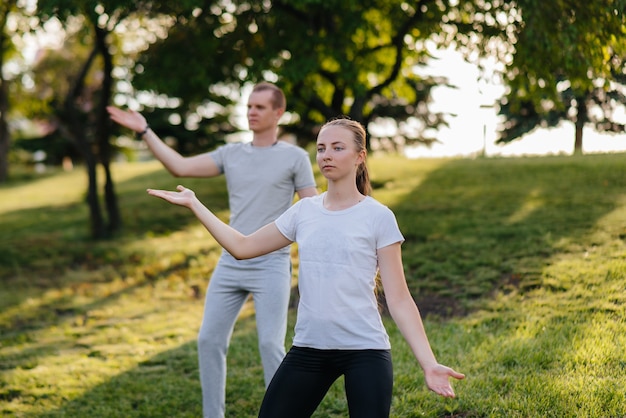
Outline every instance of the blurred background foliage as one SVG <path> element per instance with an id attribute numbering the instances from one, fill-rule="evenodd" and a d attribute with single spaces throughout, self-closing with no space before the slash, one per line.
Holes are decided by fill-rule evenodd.
<path id="1" fill-rule="evenodd" d="M 500 112 L 499 142 L 511 142 L 537 127 L 554 126 L 564 120 L 575 123 L 574 151 L 582 152 L 582 128 L 589 124 L 599 131 L 624 132 L 623 119 L 616 116 L 625 104 L 626 23 L 624 13 L 626 0 L 594 0 L 585 2 L 521 0 L 422 1 L 380 0 L 180 1 L 176 2 L 144 1 L 9 0 L 0 5 L 0 182 L 9 180 L 10 164 L 85 165 L 89 180 L 87 196 L 93 238 L 108 237 L 122 226 L 110 166 L 111 159 L 143 159 L 141 144 L 109 122 L 105 107 L 111 104 L 143 111 L 156 132 L 184 155 L 207 151 L 231 139 L 239 140 L 246 127 L 240 106 L 252 84 L 262 80 L 275 82 L 286 91 L 289 110 L 282 126 L 283 134 L 305 148 L 312 141 L 321 122 L 343 114 L 362 122 L 369 129 L 369 147 L 398 151 L 408 144 L 430 145 L 437 141 L 437 129 L 446 125 L 445 113 L 430 110 L 432 88 L 447 84 L 446 77 L 420 73 L 437 50 L 452 48 L 484 72 L 480 75 L 505 86 L 505 93 L 493 104 Z M 103 167 L 105 180 L 102 192 L 98 190 L 97 167 Z M 99 194 L 103 193 L 104 209 L 99 208 Z M 485 62 L 496 63 L 486 72 Z M 370 129 L 384 124 L 385 130 Z"/>

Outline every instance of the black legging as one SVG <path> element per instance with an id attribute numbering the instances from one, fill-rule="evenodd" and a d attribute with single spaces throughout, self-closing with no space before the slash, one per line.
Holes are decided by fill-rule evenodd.
<path id="1" fill-rule="evenodd" d="M 259 418 L 307 418 L 311 416 L 331 386 L 341 375 L 345 375 L 345 388 L 350 417 L 359 418 L 389 418 L 392 394 L 393 378 L 391 355 L 390 350 L 325 350 L 297 347 L 292 347 L 286 355 L 274 376 L 265 394 L 259 414 Z"/>

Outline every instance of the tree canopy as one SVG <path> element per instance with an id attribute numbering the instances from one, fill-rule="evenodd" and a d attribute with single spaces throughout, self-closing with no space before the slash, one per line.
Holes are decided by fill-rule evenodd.
<path id="1" fill-rule="evenodd" d="M 624 99 L 623 80 L 625 48 L 624 0 L 593 0 L 588 2 L 519 0 L 479 0 L 463 1 L 423 0 L 411 3 L 398 0 L 292 0 L 258 1 L 227 0 L 213 1 L 185 0 L 174 2 L 116 0 L 99 5 L 72 0 L 51 0 L 38 4 L 37 14 L 43 24 L 54 16 L 67 23 L 85 18 L 105 34 L 115 69 L 112 96 L 117 104 L 144 105 L 153 125 L 164 136 L 177 137 L 179 150 L 188 154 L 211 148 L 224 141 L 224 135 L 238 131 L 231 114 L 244 86 L 264 79 L 278 83 L 287 93 L 290 118 L 284 130 L 294 133 L 303 145 L 314 137 L 316 127 L 326 119 L 345 114 L 366 124 L 383 121 L 396 127 L 382 137 L 392 143 L 413 142 L 431 143 L 437 139 L 437 127 L 445 123 L 444 115 L 429 110 L 431 88 L 447 83 L 442 77 L 421 76 L 418 69 L 428 61 L 431 48 L 453 46 L 473 60 L 495 53 L 507 65 L 503 80 L 510 90 L 501 103 L 501 114 L 506 117 L 499 141 L 512 141 L 537 126 L 552 126 L 567 118 L 580 126 L 592 121 L 598 130 L 621 131 L 624 126 L 610 115 Z M 89 35 L 81 39 L 88 47 Z M 124 46 L 135 43 L 134 51 Z"/>
<path id="2" fill-rule="evenodd" d="M 510 89 L 501 104 L 501 113 L 506 119 L 500 138 L 500 142 L 509 142 L 538 126 L 553 127 L 563 120 L 570 120 L 576 124 L 575 152 L 582 152 L 582 129 L 585 124 L 592 123 L 597 131 L 624 132 L 624 123 L 614 119 L 614 110 L 626 103 L 626 14 L 626 2 L 622 0 L 593 0 L 582 2 L 559 0 L 544 2 L 529 0 L 517 0 L 521 18 L 514 26 L 515 37 L 513 58 L 508 65 L 505 82 Z"/>
<path id="3" fill-rule="evenodd" d="M 176 137 L 178 151 L 191 154 L 213 148 L 238 130 L 232 112 L 248 85 L 263 80 L 275 82 L 286 91 L 289 117 L 283 127 L 304 146 L 315 138 L 316 130 L 325 120 L 344 115 L 360 121 L 367 127 L 380 121 L 393 128 L 375 138 L 377 144 L 432 143 L 437 140 L 437 128 L 446 123 L 445 115 L 429 110 L 432 88 L 447 83 L 443 77 L 421 75 L 420 68 L 428 63 L 432 49 L 452 46 L 478 65 L 482 57 L 497 56 L 505 65 L 503 81 L 510 89 L 500 104 L 505 120 L 500 141 L 510 141 L 538 126 L 552 126 L 566 118 L 576 123 L 576 149 L 582 146 L 582 126 L 592 121 L 598 130 L 623 131 L 624 124 L 611 118 L 613 111 L 625 101 L 626 24 L 624 14 L 626 0 L 553 1 L 525 0 L 422 0 L 411 2 L 400 0 L 181 0 L 176 2 L 113 0 L 105 4 L 71 0 L 50 0 L 38 3 L 34 17 L 28 20 L 27 30 L 44 30 L 46 23 L 56 19 L 67 34 L 64 50 L 43 52 L 36 64 L 21 75 L 22 85 L 11 91 L 20 98 L 22 116 L 50 121 L 86 164 L 89 175 L 88 201 L 91 208 L 94 236 L 105 236 L 121 224 L 109 165 L 119 128 L 111 126 L 105 107 L 112 103 L 148 112 L 151 126 L 163 137 Z M 8 83 L 0 78 L 0 156 L 7 145 Z M 21 13 L 20 2 L 8 1 L 0 9 L 3 26 L 0 55 L 5 59 L 15 49 L 7 39 L 6 18 L 9 13 Z M 96 179 L 98 163 L 105 169 L 105 203 L 110 216 L 108 229 L 101 219 Z"/>
<path id="4" fill-rule="evenodd" d="M 246 83 L 264 79 L 275 82 L 285 89 L 293 118 L 286 128 L 305 143 L 314 137 L 315 127 L 329 118 L 345 115 L 367 124 L 384 118 L 397 123 L 397 129 L 389 134 L 390 138 L 429 143 L 437 139 L 433 129 L 444 122 L 443 115 L 429 112 L 430 90 L 446 80 L 419 76 L 417 69 L 430 58 L 426 44 L 449 45 L 452 41 L 465 46 L 485 47 L 484 39 L 501 33 L 502 26 L 495 16 L 507 7 L 504 2 L 450 2 L 427 0 L 410 3 L 399 0 L 280 0 L 270 2 L 248 1 L 213 2 L 209 3 L 187 1 L 177 6 L 161 4 L 152 10 L 166 14 L 175 20 L 166 37 L 158 41 L 139 57 L 137 71 L 133 83 L 137 89 L 154 91 L 181 99 L 181 108 L 174 111 L 188 115 L 210 102 L 229 107 L 232 92 Z M 480 14 L 494 15 L 493 19 L 475 18 Z M 212 124 L 212 132 L 219 132 L 219 127 Z"/>

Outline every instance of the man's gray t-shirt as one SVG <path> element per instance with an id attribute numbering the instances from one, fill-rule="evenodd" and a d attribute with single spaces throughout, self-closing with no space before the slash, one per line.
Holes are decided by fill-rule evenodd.
<path id="1" fill-rule="evenodd" d="M 249 143 L 234 143 L 221 146 L 209 154 L 226 178 L 229 197 L 230 215 L 229 225 L 244 234 L 248 234 L 273 221 L 292 205 L 296 190 L 312 187 L 316 186 L 308 153 L 302 148 L 279 140 L 275 145 L 267 147 L 256 147 Z M 289 254 L 289 246 L 271 254 L 281 253 Z"/>

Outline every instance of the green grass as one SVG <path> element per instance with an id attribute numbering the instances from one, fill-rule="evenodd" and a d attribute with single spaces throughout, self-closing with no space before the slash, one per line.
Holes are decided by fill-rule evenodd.
<path id="1" fill-rule="evenodd" d="M 421 371 L 391 320 L 386 319 L 393 346 L 395 380 L 392 417 L 626 417 L 626 266 L 626 167 L 623 154 L 569 157 L 457 160 L 409 160 L 391 156 L 370 158 L 370 172 L 375 187 L 374 196 L 394 210 L 406 239 L 403 251 L 407 281 L 424 316 L 430 341 L 440 361 L 468 374 L 466 380 L 454 383 L 457 399 L 441 399 L 426 389 Z M 220 249 L 188 211 L 151 198 L 145 192 L 146 187 L 173 188 L 178 182 L 194 188 L 203 201 L 225 219 L 228 215 L 224 179 L 173 179 L 154 162 L 115 165 L 114 173 L 124 224 L 123 233 L 102 243 L 89 241 L 84 171 L 51 172 L 42 176 L 24 176 L 0 187 L 0 416 L 26 417 L 199 417 L 201 410 L 195 339 L 207 283 Z M 254 417 L 263 395 L 263 378 L 258 355 L 253 308 L 248 305 L 237 324 L 228 359 L 227 417 Z M 346 416 L 345 396 L 338 381 L 315 414 L 316 418 Z"/>

